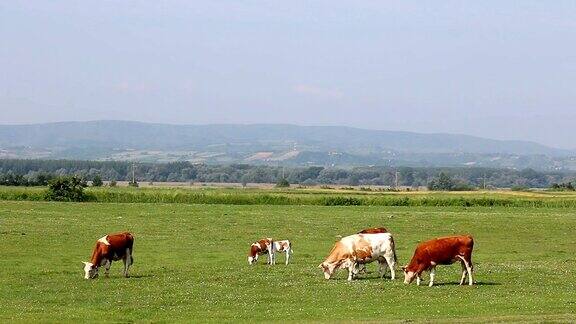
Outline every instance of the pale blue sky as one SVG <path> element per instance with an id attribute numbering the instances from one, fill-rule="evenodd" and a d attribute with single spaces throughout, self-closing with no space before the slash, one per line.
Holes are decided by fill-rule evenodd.
<path id="1" fill-rule="evenodd" d="M 576 1 L 312 1 L 244 1 L 240 0 L 144 1 L 14 1 L 0 1 L 0 123 L 5 124 L 77 120 L 118 119 L 173 123 L 291 123 L 303 125 L 344 125 L 376 129 L 462 133 L 494 138 L 531 140 L 558 147 L 576 148 Z"/>

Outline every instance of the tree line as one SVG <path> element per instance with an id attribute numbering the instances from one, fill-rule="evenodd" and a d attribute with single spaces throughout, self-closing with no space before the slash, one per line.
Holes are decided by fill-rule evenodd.
<path id="1" fill-rule="evenodd" d="M 538 171 L 531 169 L 518 170 L 469 167 L 389 167 L 381 166 L 342 168 L 314 166 L 306 167 L 291 167 L 238 164 L 221 165 L 195 164 L 188 162 L 158 163 L 135 163 L 120 161 L 31 160 L 15 159 L 0 159 L 0 185 L 18 185 L 39 186 L 46 185 L 53 177 L 74 175 L 86 181 L 131 181 L 133 173 L 136 181 L 153 182 L 201 182 L 224 183 L 278 183 L 282 178 L 292 184 L 309 185 L 334 185 L 367 186 L 371 185 L 413 187 L 427 186 L 433 189 L 448 190 L 461 190 L 473 188 L 503 188 L 518 187 L 543 188 L 570 183 L 576 181 L 576 172 L 562 172 Z"/>

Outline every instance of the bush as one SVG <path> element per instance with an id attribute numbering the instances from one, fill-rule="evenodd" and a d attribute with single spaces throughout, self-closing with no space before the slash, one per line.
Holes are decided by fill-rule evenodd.
<path id="1" fill-rule="evenodd" d="M 564 183 L 553 183 L 550 188 L 551 189 L 555 191 L 576 191 L 576 189 L 572 182 L 568 182 Z"/>
<path id="2" fill-rule="evenodd" d="M 116 187 L 117 185 L 117 181 L 115 180 L 111 180 L 108 185 L 110 186 L 108 187 Z"/>
<path id="3" fill-rule="evenodd" d="M 276 187 L 279 188 L 285 188 L 290 187 L 290 184 L 286 178 L 280 178 L 276 184 Z"/>
<path id="4" fill-rule="evenodd" d="M 137 181 L 136 180 L 132 181 L 132 179 L 129 183 L 128 181 L 128 186 L 131 187 L 139 187 L 139 185 Z"/>
<path id="5" fill-rule="evenodd" d="M 436 191 L 468 191 L 475 190 L 475 188 L 461 180 L 454 180 L 448 175 L 442 172 L 441 172 L 438 177 L 431 180 L 428 184 L 428 189 Z"/>
<path id="6" fill-rule="evenodd" d="M 102 178 L 98 175 L 95 175 L 92 181 L 92 186 L 95 187 L 101 187 L 103 184 Z"/>
<path id="7" fill-rule="evenodd" d="M 84 182 L 81 178 L 74 176 L 63 176 L 51 180 L 48 185 L 48 188 L 44 196 L 45 200 L 54 201 L 82 201 L 86 200 L 86 196 L 83 190 L 85 186 Z"/>
<path id="8" fill-rule="evenodd" d="M 514 191 L 528 191 L 531 189 L 526 186 L 522 185 L 515 185 L 511 187 L 511 190 Z"/>

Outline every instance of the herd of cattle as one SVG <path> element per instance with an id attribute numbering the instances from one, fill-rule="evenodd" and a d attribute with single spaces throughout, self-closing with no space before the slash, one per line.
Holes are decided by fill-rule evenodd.
<path id="1" fill-rule="evenodd" d="M 365 271 L 365 264 L 376 261 L 379 265 L 379 275 L 384 278 L 387 267 L 391 271 L 391 280 L 395 279 L 395 267 L 397 260 L 394 239 L 385 227 L 365 229 L 355 234 L 344 237 L 335 244 L 326 260 L 319 265 L 323 272 L 326 279 L 330 279 L 337 269 L 348 269 L 348 280 L 354 279 L 360 272 Z M 472 262 L 473 238 L 468 235 L 437 238 L 418 244 L 411 260 L 406 266 L 402 267 L 404 274 L 404 283 L 410 284 L 415 278 L 418 286 L 421 282 L 421 276 L 424 271 L 430 271 L 429 287 L 434 284 L 436 265 L 447 265 L 460 261 L 462 268 L 461 286 L 464 282 L 468 274 L 468 285 L 473 285 L 473 267 Z M 103 266 L 107 277 L 112 261 L 124 260 L 124 276 L 129 277 L 128 269 L 133 262 L 132 252 L 134 239 L 129 232 L 110 234 L 99 239 L 96 243 L 90 262 L 84 262 L 85 279 L 97 278 L 99 267 Z M 270 238 L 265 238 L 251 244 L 247 262 L 252 265 L 256 263 L 260 255 L 267 254 L 267 263 L 271 265 L 276 264 L 276 253 L 285 253 L 285 264 L 288 265 L 292 253 L 292 245 L 290 241 L 284 240 L 275 241 Z"/>

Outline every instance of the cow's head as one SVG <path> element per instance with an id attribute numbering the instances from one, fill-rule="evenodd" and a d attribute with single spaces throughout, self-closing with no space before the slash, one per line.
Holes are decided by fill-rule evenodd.
<path id="1" fill-rule="evenodd" d="M 405 276 L 404 282 L 405 284 L 409 284 L 413 281 L 416 276 L 416 272 L 408 270 L 408 266 L 403 266 L 402 269 L 404 273 L 404 278 Z"/>
<path id="2" fill-rule="evenodd" d="M 82 262 L 84 265 L 84 270 L 85 274 L 84 278 L 87 279 L 93 279 L 97 277 L 98 277 L 98 267 L 94 266 L 92 263 L 88 262 Z"/>
<path id="3" fill-rule="evenodd" d="M 325 278 L 326 279 L 330 279 L 334 274 L 337 269 L 349 267 L 350 266 L 352 261 L 347 259 L 346 260 L 342 260 L 335 262 L 322 262 L 318 267 L 323 271 Z"/>
<path id="4" fill-rule="evenodd" d="M 259 255 L 259 244 L 255 243 L 253 244 L 252 244 L 248 257 L 248 263 L 251 265 L 255 264 L 257 262 Z"/>
<path id="5" fill-rule="evenodd" d="M 323 262 L 317 267 L 321 269 L 322 269 L 323 272 L 326 280 L 330 279 L 335 269 L 334 264 L 329 264 L 325 262 Z"/>

